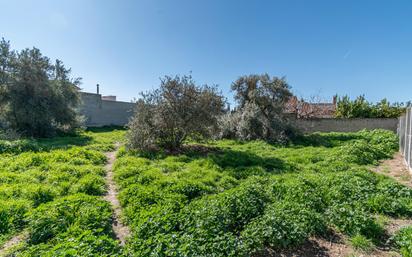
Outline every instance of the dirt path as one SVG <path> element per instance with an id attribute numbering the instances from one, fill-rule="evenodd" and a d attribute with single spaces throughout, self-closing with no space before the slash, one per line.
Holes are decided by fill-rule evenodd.
<path id="1" fill-rule="evenodd" d="M 130 234 L 130 229 L 126 225 L 122 223 L 121 218 L 121 209 L 119 201 L 117 197 L 118 192 L 117 191 L 116 185 L 114 181 L 114 175 L 112 169 L 113 164 L 116 158 L 116 153 L 119 146 L 120 145 L 116 144 L 116 150 L 106 153 L 107 163 L 105 167 L 106 173 L 106 181 L 108 188 L 107 193 L 104 198 L 106 201 L 110 202 L 114 211 L 112 227 L 116 237 L 120 241 L 120 245 L 124 246 L 127 238 Z"/>
<path id="2" fill-rule="evenodd" d="M 398 151 L 393 157 L 392 159 L 385 160 L 380 163 L 377 167 L 373 169 L 375 172 L 389 176 L 393 178 L 399 182 L 410 187 L 412 187 L 412 177 L 405 163 L 402 155 Z"/>
<path id="3" fill-rule="evenodd" d="M 401 255 L 388 249 L 381 249 L 378 247 L 372 251 L 367 253 L 355 250 L 342 236 L 335 235 L 331 238 L 319 238 L 313 237 L 308 240 L 302 245 L 298 247 L 289 249 L 279 250 L 275 250 L 267 249 L 259 255 L 255 257 L 356 257 L 401 257 Z"/>
<path id="4" fill-rule="evenodd" d="M 3 245 L 0 249 L 0 257 L 6 256 L 6 255 L 13 247 L 17 245 L 21 242 L 27 239 L 27 235 L 28 236 L 26 232 L 22 232 L 14 236 Z"/>
<path id="5" fill-rule="evenodd" d="M 106 181 L 108 188 L 107 194 L 103 197 L 106 201 L 110 202 L 114 211 L 112 227 L 116 237 L 120 241 L 120 245 L 124 245 L 128 236 L 130 235 L 130 229 L 126 225 L 121 222 L 121 209 L 120 204 L 117 197 L 117 190 L 116 185 L 114 181 L 114 175 L 112 169 L 113 164 L 116 158 L 116 154 L 119 144 L 116 144 L 115 150 L 111 152 L 108 152 L 105 154 L 107 158 L 107 164 L 105 165 L 106 175 Z M 0 257 L 4 256 L 15 246 L 26 239 L 29 235 L 25 232 L 22 232 L 14 236 L 3 245 L 0 249 Z"/>

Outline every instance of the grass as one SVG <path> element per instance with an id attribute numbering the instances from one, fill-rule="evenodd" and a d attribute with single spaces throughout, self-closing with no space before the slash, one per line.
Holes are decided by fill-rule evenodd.
<path id="1" fill-rule="evenodd" d="M 359 235 L 359 234 L 350 238 L 350 242 L 354 249 L 359 250 L 363 252 L 370 252 L 373 250 L 374 246 L 371 240 L 362 235 Z"/>
<path id="2" fill-rule="evenodd" d="M 132 235 L 123 250 L 113 238 L 111 207 L 101 197 L 106 191 L 104 176 L 105 152 L 114 149 L 114 142 L 123 141 L 125 131 L 104 128 L 87 131 L 80 135 L 36 140 L 0 141 L 0 245 L 14 235 L 27 231 L 29 238 L 14 250 L 14 256 L 253 256 L 268 248 L 276 249 L 298 246 L 312 236 L 323 236 L 333 230 L 346 235 L 354 247 L 366 251 L 382 238 L 385 221 L 391 217 L 412 218 L 412 190 L 385 176 L 370 172 L 368 166 L 377 164 L 380 159 L 389 158 L 397 149 L 397 137 L 391 132 L 381 130 L 346 133 L 315 134 L 299 138 L 287 146 L 273 145 L 261 141 L 243 142 L 228 140 L 215 141 L 200 145 L 192 143 L 175 156 L 162 153 L 150 154 L 120 149 L 114 170 L 125 221 L 131 227 Z M 394 237 L 394 245 L 403 253 L 408 251 L 409 230 Z"/>
<path id="3" fill-rule="evenodd" d="M 288 146 L 271 145 L 261 141 L 245 142 L 222 140 L 199 146 L 189 146 L 180 154 L 169 156 L 161 153 L 149 155 L 124 149 L 120 150 L 115 167 L 115 178 L 120 188 L 120 198 L 126 220 L 134 232 L 126 247 L 126 253 L 135 256 L 249 256 L 260 252 L 265 248 L 285 248 L 300 245 L 311 236 L 322 236 L 332 229 L 349 236 L 356 247 L 367 249 L 368 242 L 381 240 L 385 230 L 377 216 L 412 217 L 412 190 L 387 177 L 369 171 L 368 166 L 377 164 L 380 159 L 389 158 L 397 149 L 397 137 L 389 131 L 376 130 L 347 133 L 316 134 L 300 138 Z"/>
<path id="4" fill-rule="evenodd" d="M 86 131 L 77 136 L 67 136 L 50 139 L 6 141 L 0 141 L 0 245 L 13 236 L 27 230 L 29 235 L 27 242 L 20 245 L 13 254 L 17 256 L 75 256 L 118 255 L 120 250 L 118 242 L 113 239 L 111 224 L 112 211 L 110 205 L 100 197 L 106 192 L 104 165 L 107 161 L 104 152 L 113 149 L 114 142 L 122 140 L 124 131 L 100 129 L 91 131 Z"/>

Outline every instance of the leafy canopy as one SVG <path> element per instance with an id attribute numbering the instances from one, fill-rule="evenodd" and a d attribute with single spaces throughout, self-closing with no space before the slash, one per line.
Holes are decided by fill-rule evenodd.
<path id="1" fill-rule="evenodd" d="M 70 78 L 70 74 L 71 70 L 66 68 L 60 60 L 56 60 L 53 65 L 49 58 L 42 55 L 39 49 L 35 48 L 29 49 L 25 49 L 19 52 L 11 50 L 9 42 L 3 39 L 0 42 L 0 124 L 4 127 L 15 130 L 23 135 L 37 137 L 44 137 L 53 135 L 56 131 L 70 131 L 79 126 L 79 117 L 76 109 L 80 102 L 77 86 L 80 84 L 80 79 L 74 79 Z"/>
<path id="2" fill-rule="evenodd" d="M 285 104 L 292 95 L 290 91 L 290 87 L 286 82 L 285 78 L 271 77 L 266 73 L 261 75 L 253 75 L 243 76 L 237 79 L 232 85 L 232 89 L 235 93 L 235 98 L 238 103 L 238 107 L 231 113 L 225 115 L 220 119 L 221 137 L 226 138 L 235 138 L 243 140 L 249 140 L 260 139 L 273 142 L 286 140 L 291 135 L 293 130 L 284 113 Z"/>
<path id="3" fill-rule="evenodd" d="M 351 100 L 348 96 L 338 97 L 337 100 L 337 105 L 335 117 L 340 118 L 396 118 L 402 115 L 405 111 L 405 106 L 409 106 L 410 103 L 405 104 L 401 103 L 395 103 L 391 104 L 387 99 L 383 99 L 379 102 L 375 104 L 371 103 L 366 100 L 364 95 L 362 95 L 353 100 Z"/>
<path id="4" fill-rule="evenodd" d="M 206 85 L 200 86 L 195 83 L 191 76 L 177 76 L 173 77 L 166 76 L 161 81 L 160 89 L 141 94 L 142 98 L 137 101 L 134 116 L 128 125 L 130 129 L 128 136 L 128 145 L 132 148 L 144 150 L 149 150 L 158 147 L 163 147 L 169 150 L 174 150 L 179 148 L 188 137 L 195 138 L 208 138 L 212 136 L 217 129 L 217 116 L 223 113 L 225 102 L 224 97 L 218 92 L 216 87 Z"/>

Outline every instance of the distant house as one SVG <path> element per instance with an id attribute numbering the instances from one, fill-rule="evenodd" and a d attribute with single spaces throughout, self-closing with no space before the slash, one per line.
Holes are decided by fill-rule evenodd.
<path id="1" fill-rule="evenodd" d="M 334 118 L 336 111 L 336 97 L 333 97 L 332 102 L 307 102 L 303 100 L 299 100 L 296 96 L 291 97 L 285 106 L 285 113 L 292 115 L 299 119 L 312 118 Z"/>

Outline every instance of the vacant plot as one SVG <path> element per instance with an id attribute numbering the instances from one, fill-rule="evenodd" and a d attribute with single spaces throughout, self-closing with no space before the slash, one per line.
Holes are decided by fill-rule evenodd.
<path id="1" fill-rule="evenodd" d="M 175 155 L 145 154 L 120 148 L 114 166 L 114 178 L 120 191 L 119 197 L 125 222 L 130 226 L 132 234 L 123 248 L 113 231 L 113 207 L 104 197 L 108 190 L 105 178 L 106 153 L 115 150 L 115 142 L 123 141 L 124 131 L 95 130 L 86 132 L 79 136 L 40 140 L 0 141 L 0 248 L 6 246 L 9 256 L 277 256 L 281 253 L 316 253 L 319 257 L 329 239 L 339 236 L 345 245 L 373 255 L 383 251 L 395 250 L 407 256 L 411 249 L 411 229 L 407 227 L 396 233 L 399 227 L 392 224 L 401 221 L 408 225 L 412 217 L 412 190 L 390 178 L 370 171 L 370 165 L 378 164 L 378 160 L 391 157 L 397 148 L 397 138 L 392 132 L 383 131 L 318 134 L 303 137 L 288 146 L 272 145 L 259 141 L 245 143 L 226 140 L 199 145 L 191 144 Z"/>
<path id="2" fill-rule="evenodd" d="M 307 239 L 314 237 L 326 237 L 332 234 L 342 235 L 348 244 L 361 251 L 372 251 L 376 248 L 397 249 L 402 246 L 406 250 L 409 230 L 403 230 L 398 243 L 390 240 L 385 228 L 386 221 L 396 218 L 410 219 L 412 215 L 412 190 L 385 176 L 371 172 L 367 165 L 377 164 L 380 159 L 390 158 L 397 149 L 397 137 L 391 132 L 378 130 L 344 134 L 332 133 L 307 136 L 287 147 L 272 145 L 258 141 L 246 143 L 231 141 L 220 141 L 204 145 L 191 145 L 175 156 L 157 154 L 146 155 L 122 149 L 115 164 L 115 178 L 120 188 L 120 199 L 126 219 L 132 228 L 133 236 L 126 245 L 125 254 L 137 256 L 257 256 L 304 244 Z"/>
<path id="3" fill-rule="evenodd" d="M 120 250 L 117 241 L 113 239 L 112 222 L 112 210 L 110 204 L 101 197 L 106 193 L 105 173 L 104 166 L 106 159 L 104 152 L 112 150 L 115 142 L 123 139 L 123 131 L 110 131 L 98 130 L 93 132 L 85 132 L 81 136 L 39 140 L 0 141 L 0 245 L 6 244 L 9 254 L 15 256 L 103 256 L 118 255 Z"/>

